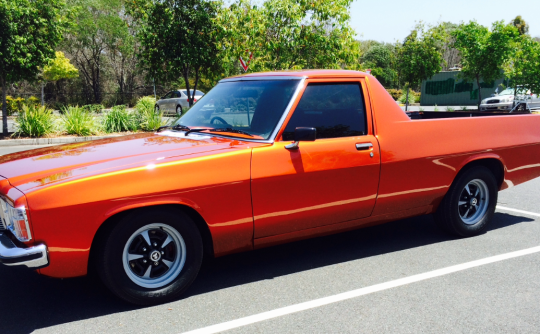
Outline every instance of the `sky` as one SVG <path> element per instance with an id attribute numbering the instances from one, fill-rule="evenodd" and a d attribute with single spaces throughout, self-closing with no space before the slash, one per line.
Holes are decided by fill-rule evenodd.
<path id="1" fill-rule="evenodd" d="M 493 22 L 503 20 L 507 23 L 519 14 L 530 26 L 529 34 L 534 37 L 540 37 L 540 0 L 519 0 L 515 1 L 489 0 L 455 0 L 451 1 L 429 0 L 355 0 L 351 7 L 351 25 L 357 33 L 356 39 L 363 40 L 373 40 L 392 43 L 397 40 L 402 41 L 410 32 L 419 20 L 429 25 L 447 21 L 457 23 L 475 20 L 482 25 L 490 27 Z"/>

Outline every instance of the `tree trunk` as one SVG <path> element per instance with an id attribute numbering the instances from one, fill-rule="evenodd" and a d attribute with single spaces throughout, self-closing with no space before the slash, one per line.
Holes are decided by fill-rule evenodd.
<path id="1" fill-rule="evenodd" d="M 2 111 L 3 133 L 6 138 L 8 134 L 8 123 L 7 106 L 6 99 L 7 91 L 7 87 L 6 82 L 4 77 L 0 78 L 0 79 L 2 86 Z"/>
<path id="2" fill-rule="evenodd" d="M 192 101 L 193 102 L 194 102 L 194 98 L 198 83 L 199 79 L 199 68 L 197 68 L 195 72 L 195 82 L 191 99 Z M 189 94 L 189 91 L 188 92 Z"/>
<path id="3" fill-rule="evenodd" d="M 480 111 L 480 107 L 482 99 L 481 93 L 481 89 L 479 76 L 477 76 L 476 79 L 477 79 L 478 91 L 478 99 L 479 97 L 478 103 L 478 107 L 477 105 L 478 111 Z"/>
<path id="4" fill-rule="evenodd" d="M 189 107 L 191 108 L 193 104 L 193 102 L 191 98 L 190 97 L 190 93 L 189 74 L 189 67 L 187 66 L 185 66 L 183 71 L 183 75 L 186 87 L 188 99 Z"/>
<path id="5" fill-rule="evenodd" d="M 406 107 L 405 111 L 408 111 L 409 99 L 409 94 L 410 86 L 407 86 L 406 102 Z"/>
<path id="6" fill-rule="evenodd" d="M 41 105 L 44 106 L 44 84 L 45 83 L 41 82 Z"/>

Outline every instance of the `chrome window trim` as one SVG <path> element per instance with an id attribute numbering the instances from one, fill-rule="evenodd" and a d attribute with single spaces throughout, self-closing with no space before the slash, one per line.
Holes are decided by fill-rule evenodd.
<path id="1" fill-rule="evenodd" d="M 236 77 L 223 79 L 218 82 L 221 83 L 229 82 L 242 81 L 261 81 L 282 80 L 296 80 L 300 81 L 304 79 L 308 77 L 304 76 L 268 76 L 260 75 L 262 76 L 244 77 Z"/>
<path id="2" fill-rule="evenodd" d="M 290 113 L 293 105 L 296 100 L 297 99 L 301 89 L 304 85 L 304 84 L 307 79 L 306 75 L 305 77 L 304 75 L 299 83 L 294 94 L 293 95 L 291 99 L 282 116 L 274 130 L 274 131 L 270 137 L 270 142 L 273 143 L 276 141 L 276 138 L 279 131 L 282 127 L 287 117 Z"/>

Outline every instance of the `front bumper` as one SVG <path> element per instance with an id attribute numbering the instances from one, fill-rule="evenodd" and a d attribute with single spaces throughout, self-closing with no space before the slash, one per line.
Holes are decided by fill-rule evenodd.
<path id="1" fill-rule="evenodd" d="M 480 105 L 480 111 L 510 111 L 512 108 L 512 102 L 507 102 L 505 103 L 483 104 Z"/>
<path id="2" fill-rule="evenodd" d="M 24 266 L 35 269 L 44 267 L 49 264 L 47 248 L 46 246 L 42 244 L 27 248 L 17 247 L 9 237 L 5 233 L 7 232 L 0 232 L 0 263 L 9 266 Z"/>

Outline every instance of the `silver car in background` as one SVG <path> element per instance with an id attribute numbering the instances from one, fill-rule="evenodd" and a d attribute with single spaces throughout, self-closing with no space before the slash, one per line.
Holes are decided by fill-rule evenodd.
<path id="1" fill-rule="evenodd" d="M 540 105 L 540 99 L 537 95 L 523 89 L 518 89 L 517 94 L 518 95 L 514 96 L 514 88 L 507 88 L 498 94 L 492 97 L 482 100 L 480 106 L 480 111 L 510 111 L 517 103 L 522 102 L 526 102 L 529 106 L 529 108 L 533 108 Z"/>
<path id="2" fill-rule="evenodd" d="M 189 108 L 189 104 L 188 100 L 191 96 L 194 90 L 190 90 L 190 96 L 188 99 L 188 94 L 187 89 L 181 89 L 168 92 L 165 96 L 162 97 L 157 101 L 155 106 L 156 112 L 161 111 L 165 114 L 174 113 L 177 115 L 181 115 L 183 112 Z M 196 89 L 194 99 L 194 103 L 202 97 L 204 93 Z"/>

